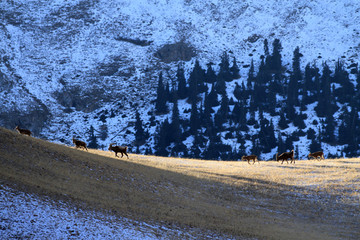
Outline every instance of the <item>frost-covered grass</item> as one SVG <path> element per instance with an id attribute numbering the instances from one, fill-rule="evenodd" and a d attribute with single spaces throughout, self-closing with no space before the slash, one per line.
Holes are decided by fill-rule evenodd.
<path id="1" fill-rule="evenodd" d="M 89 211 L 73 206 L 69 203 L 60 201 L 55 201 L 49 198 L 40 197 L 35 195 L 18 191 L 0 184 L 0 235 L 2 239 L 104 239 L 186 239 L 197 239 L 198 235 L 194 229 L 182 229 L 174 227 L 170 228 L 160 224 L 150 224 L 95 211 Z M 207 237 L 204 233 L 203 237 Z M 209 235 L 209 239 L 213 238 Z"/>

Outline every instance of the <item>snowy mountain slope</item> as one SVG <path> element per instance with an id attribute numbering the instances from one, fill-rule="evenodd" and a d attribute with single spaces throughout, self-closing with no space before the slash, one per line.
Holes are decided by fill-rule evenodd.
<path id="1" fill-rule="evenodd" d="M 134 139 L 135 108 L 139 109 L 144 123 L 149 121 L 153 107 L 151 101 L 155 99 L 157 78 L 162 69 L 166 79 L 172 79 L 178 62 L 166 63 L 166 59 L 158 58 L 156 53 L 166 45 L 182 42 L 193 48 L 196 56 L 191 59 L 199 59 L 202 66 L 211 61 L 218 63 L 221 55 L 225 51 L 236 57 L 242 66 L 249 64 L 252 58 L 257 68 L 263 49 L 263 39 L 268 39 L 270 43 L 276 38 L 281 38 L 283 63 L 289 69 L 294 48 L 298 45 L 303 56 L 302 64 L 313 62 L 320 66 L 324 60 L 331 64 L 341 57 L 349 64 L 359 62 L 360 6 L 356 0 L 333 1 L 257 1 L 216 1 L 181 1 L 149 0 L 127 1 L 84 0 L 71 1 L 59 0 L 50 2 L 21 0 L 21 1 L 2 1 L 0 5 L 2 37 L 0 41 L 1 55 L 0 70 L 10 81 L 15 82 L 14 75 L 20 76 L 18 80 L 28 93 L 28 97 L 14 87 L 0 89 L 3 95 L 1 102 L 5 109 L 11 108 L 9 102 L 16 102 L 16 108 L 20 111 L 31 108 L 39 109 L 45 115 L 36 126 L 40 136 L 55 141 L 69 143 L 73 134 L 88 139 L 90 124 L 94 127 L 96 133 L 103 136 L 99 139 L 99 145 L 104 146 L 111 142 L 131 144 Z M 34 129 L 36 120 L 28 121 L 29 115 L 24 114 L 19 121 Z M 2 110 L 2 120 L 8 128 L 15 126 L 5 113 L 10 110 Z M 245 79 L 248 69 L 241 66 L 241 82 Z M 193 61 L 187 61 L 184 66 L 188 71 L 193 65 Z M 37 108 L 29 98 L 38 99 L 41 103 Z M 146 125 L 151 134 L 156 128 Z M 106 116 L 105 121 L 98 120 L 102 114 Z M 168 116 L 161 116 L 156 119 L 160 121 Z M 175 48 L 169 55 L 177 53 Z M 115 116 L 109 117 L 112 110 Z M 9 59 L 7 65 L 3 58 Z"/>

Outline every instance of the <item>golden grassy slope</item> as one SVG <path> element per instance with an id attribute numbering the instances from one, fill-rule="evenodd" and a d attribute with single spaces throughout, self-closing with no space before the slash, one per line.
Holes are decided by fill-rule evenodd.
<path id="1" fill-rule="evenodd" d="M 360 219 L 359 215 L 360 189 L 360 159 L 342 159 L 319 161 L 299 161 L 294 165 L 271 162 L 263 162 L 250 165 L 246 162 L 227 162 L 172 158 L 167 158 L 129 154 L 130 158 L 115 158 L 113 153 L 90 149 L 89 152 L 51 143 L 35 138 L 20 135 L 14 132 L 0 128 L 0 178 L 2 182 L 22 190 L 50 196 L 55 199 L 70 200 L 81 207 L 109 211 L 115 214 L 145 221 L 157 221 L 171 225 L 192 226 L 243 237 L 254 237 L 262 239 L 359 239 Z"/>

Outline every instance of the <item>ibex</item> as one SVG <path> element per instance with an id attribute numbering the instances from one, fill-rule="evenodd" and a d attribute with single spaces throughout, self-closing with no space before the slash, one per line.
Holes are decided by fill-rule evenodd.
<path id="1" fill-rule="evenodd" d="M 88 145 L 84 142 L 79 140 L 77 140 L 74 138 L 72 139 L 74 144 L 76 148 L 82 148 L 88 151 L 87 146 Z"/>
<path id="2" fill-rule="evenodd" d="M 241 160 L 247 160 L 248 164 L 250 164 L 250 160 L 253 160 L 253 163 L 254 165 L 257 160 L 259 164 L 259 160 L 258 160 L 256 155 L 249 155 L 247 156 L 242 156 Z"/>
<path id="3" fill-rule="evenodd" d="M 314 158 L 319 160 L 320 162 L 322 158 L 323 160 L 324 158 L 324 153 L 321 151 L 317 151 L 319 152 L 309 153 L 308 158 L 309 159 Z"/>
<path id="4" fill-rule="evenodd" d="M 277 161 L 282 160 L 282 164 L 281 162 L 282 165 L 285 160 L 286 160 L 288 164 L 288 159 L 291 159 L 291 162 L 290 163 L 294 162 L 295 165 L 294 152 L 294 150 L 290 151 L 292 152 L 285 152 L 281 154 L 278 157 L 278 152 L 276 155 L 276 159 Z"/>
<path id="5" fill-rule="evenodd" d="M 112 146 L 113 144 L 112 142 L 109 146 L 108 150 L 110 151 L 114 151 L 115 152 L 115 156 L 118 157 L 120 157 L 117 154 L 119 152 L 120 152 L 122 156 L 121 157 L 123 157 L 124 153 L 127 157 L 128 158 L 129 158 L 127 152 L 128 147 L 126 146 Z"/>
<path id="6" fill-rule="evenodd" d="M 31 136 L 32 132 L 30 130 L 24 129 L 19 128 L 19 126 L 16 126 L 15 129 L 21 134 Z"/>

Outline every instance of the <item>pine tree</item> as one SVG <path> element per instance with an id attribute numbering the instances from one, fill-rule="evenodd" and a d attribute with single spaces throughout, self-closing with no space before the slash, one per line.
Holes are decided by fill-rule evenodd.
<path id="1" fill-rule="evenodd" d="M 225 50 L 223 54 L 221 57 L 221 62 L 219 65 L 220 67 L 218 75 L 218 82 L 220 79 L 225 82 L 229 82 L 233 80 L 232 75 L 230 69 L 229 63 L 229 59 L 228 55 L 226 51 Z"/>
<path id="2" fill-rule="evenodd" d="M 236 59 L 237 58 L 233 57 L 233 61 L 232 65 L 230 69 L 231 74 L 233 79 L 239 79 L 241 77 L 240 74 L 240 70 L 237 64 Z"/>
<path id="3" fill-rule="evenodd" d="M 196 102 L 195 104 L 194 102 L 192 105 L 190 120 L 190 132 L 195 135 L 200 126 L 200 120 L 198 111 Z"/>
<path id="4" fill-rule="evenodd" d="M 214 107 L 219 106 L 220 104 L 220 102 L 218 100 L 218 96 L 216 92 L 216 87 L 213 83 L 210 93 L 206 96 L 208 96 L 207 101 L 208 103 L 209 101 L 209 106 Z"/>
<path id="5" fill-rule="evenodd" d="M 280 119 L 278 125 L 281 130 L 283 130 L 287 128 L 288 128 L 288 126 L 284 112 L 282 112 L 284 111 L 280 112 Z"/>
<path id="6" fill-rule="evenodd" d="M 204 158 L 210 160 L 219 160 L 220 156 L 220 151 L 219 147 L 220 141 L 221 141 L 219 136 L 211 136 L 209 140 L 209 143 L 204 152 Z"/>
<path id="7" fill-rule="evenodd" d="M 218 78 L 214 88 L 217 94 L 222 95 L 226 94 L 226 85 L 225 81 L 223 77 L 219 77 L 218 75 Z"/>
<path id="8" fill-rule="evenodd" d="M 252 59 L 251 62 L 248 74 L 247 83 L 247 88 L 248 90 L 252 89 L 253 86 L 252 85 L 255 81 L 256 78 L 254 74 L 255 70 L 254 69 L 254 64 Z"/>
<path id="9" fill-rule="evenodd" d="M 181 141 L 181 133 L 182 135 L 180 124 L 180 119 L 178 105 L 177 96 L 175 96 L 175 100 L 173 106 L 172 116 L 171 129 L 171 141 L 175 142 L 175 144 L 179 144 Z"/>
<path id="10" fill-rule="evenodd" d="M 89 141 L 88 148 L 90 148 L 97 149 L 98 147 L 97 137 L 94 132 L 94 128 L 91 124 L 89 131 L 89 136 L 88 143 Z"/>
<path id="11" fill-rule="evenodd" d="M 167 119 L 159 126 L 158 126 L 156 131 L 157 135 L 155 137 L 155 154 L 159 156 L 168 156 L 169 154 L 169 153 L 166 148 L 170 143 L 168 134 L 170 130 L 170 125 L 168 119 Z"/>
<path id="12" fill-rule="evenodd" d="M 325 129 L 325 131 L 323 135 L 323 140 L 326 142 L 331 144 L 335 144 L 336 143 L 335 134 L 334 136 L 335 130 L 335 122 L 334 118 L 332 114 L 331 114 L 326 118 L 325 123 L 326 125 L 324 129 Z"/>
<path id="13" fill-rule="evenodd" d="M 235 86 L 233 93 L 236 99 L 239 101 L 242 99 L 243 92 L 242 88 L 238 84 L 236 81 Z"/>
<path id="14" fill-rule="evenodd" d="M 334 78 L 334 82 L 338 83 L 342 86 L 336 90 L 335 93 L 339 102 L 342 103 L 347 103 L 351 102 L 355 93 L 354 91 L 354 87 L 349 77 L 349 73 L 344 69 L 344 63 L 339 60 L 338 60 L 335 67 Z"/>
<path id="15" fill-rule="evenodd" d="M 215 125 L 220 132 L 223 128 L 223 124 L 228 120 L 229 116 L 229 100 L 226 94 L 222 97 L 221 104 L 221 105 L 219 109 L 215 115 Z"/>
<path id="16" fill-rule="evenodd" d="M 144 144 L 146 139 L 145 138 L 145 132 L 142 125 L 142 121 L 139 114 L 138 110 L 136 110 L 136 114 L 135 131 L 135 145 L 137 146 L 142 145 Z"/>
<path id="17" fill-rule="evenodd" d="M 277 152 L 281 154 L 283 152 L 286 150 L 285 144 L 281 135 L 281 133 L 278 133 L 277 143 L 278 147 L 278 148 Z"/>
<path id="18" fill-rule="evenodd" d="M 210 83 L 212 84 L 216 82 L 217 77 L 215 72 L 212 67 L 213 63 L 208 63 L 207 66 L 207 70 L 205 76 L 205 82 Z"/>
<path id="19" fill-rule="evenodd" d="M 188 96 L 187 93 L 186 80 L 184 70 L 179 64 L 178 66 L 176 75 L 178 84 L 177 94 L 179 99 L 184 99 Z"/>
<path id="20" fill-rule="evenodd" d="M 299 88 L 300 84 L 302 81 L 302 75 L 300 67 L 300 57 L 302 57 L 302 55 L 300 51 L 298 46 L 294 51 L 293 61 L 292 66 L 293 70 L 290 76 L 290 82 L 289 80 L 288 90 L 287 105 L 292 105 L 290 106 L 298 105 Z"/>
<path id="21" fill-rule="evenodd" d="M 189 101 L 190 103 L 197 102 L 198 100 L 198 94 L 203 92 L 207 91 L 207 89 L 204 82 L 205 76 L 205 71 L 202 69 L 198 60 L 196 60 L 195 63 L 194 67 L 191 73 L 190 72 L 189 83 L 189 90 L 188 88 L 189 96 Z"/>
<path id="22" fill-rule="evenodd" d="M 270 59 L 270 70 L 275 74 L 275 78 L 276 80 L 280 80 L 281 79 L 282 71 L 282 60 L 281 53 L 282 47 L 281 43 L 279 39 L 275 39 L 273 43 L 273 51 L 272 55 Z"/>
<path id="23" fill-rule="evenodd" d="M 316 88 L 314 83 L 315 71 L 310 65 L 311 64 L 307 64 L 305 68 L 304 78 L 303 91 L 303 99 L 302 103 L 304 104 L 308 104 L 314 101 L 315 100 L 313 97 L 316 93 Z"/>
<path id="24" fill-rule="evenodd" d="M 159 76 L 157 91 L 157 96 L 155 108 L 157 113 L 159 114 L 163 114 L 167 113 L 168 110 L 166 104 L 167 99 L 166 96 L 166 92 L 165 88 L 163 84 L 163 76 L 162 71 Z"/>
<path id="25" fill-rule="evenodd" d="M 264 53 L 265 57 L 269 56 L 269 52 L 268 41 L 266 38 L 264 41 Z"/>
<path id="26" fill-rule="evenodd" d="M 270 83 L 271 79 L 271 76 L 269 72 L 266 68 L 263 57 L 262 59 L 256 79 L 254 87 L 254 94 L 253 92 L 255 106 L 256 106 L 262 109 L 267 109 L 267 94 L 266 89 L 267 91 L 267 87 L 266 85 Z"/>
<path id="27" fill-rule="evenodd" d="M 324 117 L 328 116 L 333 113 L 332 112 L 332 105 L 331 84 L 330 86 L 331 80 L 331 75 L 330 77 L 331 72 L 329 66 L 325 63 L 324 62 L 322 75 L 320 79 L 320 83 L 321 93 L 319 94 L 318 103 L 317 107 L 315 109 L 319 117 Z"/>

